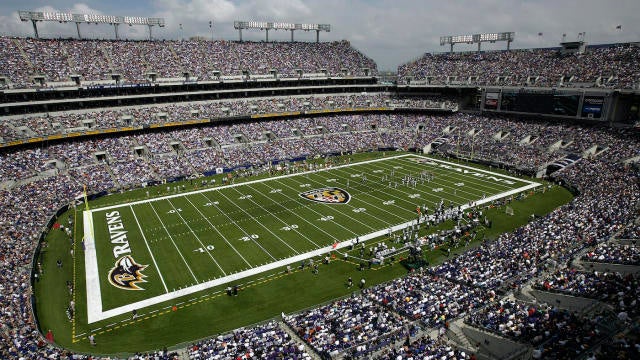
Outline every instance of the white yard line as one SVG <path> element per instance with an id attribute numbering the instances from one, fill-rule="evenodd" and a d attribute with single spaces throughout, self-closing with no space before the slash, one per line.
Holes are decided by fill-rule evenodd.
<path id="1" fill-rule="evenodd" d="M 268 210 L 258 203 L 251 198 L 249 200 L 260 208 L 266 213 L 267 213 L 276 220 L 283 224 L 284 226 L 288 226 L 291 224 L 288 224 L 283 220 L 279 217 L 274 215 Z M 298 234 L 309 242 L 313 244 L 316 248 L 320 247 L 319 245 L 312 240 L 307 237 L 307 236 L 296 229 L 293 229 L 294 232 Z M 242 193 L 235 188 L 234 189 L 237 193 L 242 195 Z M 248 184 L 248 188 L 253 190 L 253 189 L 250 184 L 249 186 Z M 258 193 L 260 192 L 256 191 L 254 192 Z"/>
<path id="2" fill-rule="evenodd" d="M 253 219 L 254 219 L 255 223 L 258 224 L 273 236 L 273 237 L 281 242 L 294 252 L 296 254 L 301 253 L 289 245 L 286 241 L 282 240 L 281 238 L 268 228 L 265 226 L 248 212 L 245 210 L 239 205 L 234 202 L 225 195 L 220 191 L 218 193 L 228 201 L 228 202 L 242 210 L 246 215 Z"/>
<path id="3" fill-rule="evenodd" d="M 470 174 L 471 172 L 466 173 L 459 171 L 436 167 L 434 165 L 428 164 L 406 161 L 401 163 L 406 165 L 408 168 L 417 171 L 435 168 L 438 172 L 438 176 L 435 176 L 431 183 L 438 183 L 439 178 L 449 179 L 455 174 L 464 176 L 465 185 L 473 185 L 474 189 L 481 192 L 491 191 L 492 192 L 501 192 L 513 188 L 514 184 L 510 186 L 495 182 L 491 182 L 480 178 L 474 177 Z M 455 187 L 444 185 L 441 187 L 456 189 Z M 501 175 L 492 172 L 492 176 Z M 477 196 L 478 195 L 472 192 L 473 196 Z M 462 191 L 465 192 L 469 195 L 469 191 Z M 461 190 L 459 187 L 457 190 Z"/>
<path id="4" fill-rule="evenodd" d="M 390 212 L 375 205 L 363 199 L 359 199 L 359 201 L 365 204 L 382 212 L 400 219 L 400 220 L 404 220 L 404 218 L 394 213 Z M 381 219 L 374 215 L 369 212 L 365 211 L 364 214 L 380 222 L 385 222 L 389 225 L 393 224 L 385 219 Z M 322 182 L 317 180 L 306 178 L 309 180 L 319 184 L 322 186 L 326 186 L 326 182 Z M 351 204 L 346 204 L 356 209 L 359 207 Z M 375 197 L 375 195 L 368 193 L 366 194 L 370 196 Z M 370 226 L 367 226 L 372 230 L 375 229 Z M 361 221 L 355 220 L 364 225 Z M 355 182 L 360 181 L 359 179 Z"/>
<path id="5" fill-rule="evenodd" d="M 196 207 L 196 205 L 192 203 L 187 196 L 184 197 L 193 207 L 210 226 L 211 228 L 217 232 L 220 236 L 236 253 L 250 268 L 253 267 L 241 254 L 226 238 L 219 230 L 200 210 L 200 209 Z"/>
<path id="6" fill-rule="evenodd" d="M 168 294 L 168 289 L 165 282 L 160 270 L 158 266 L 152 251 L 151 250 L 147 241 L 146 237 L 140 224 L 136 214 L 131 205 L 130 204 L 130 209 L 134 217 L 140 231 L 140 233 L 148 250 L 149 253 L 156 268 L 165 290 Z"/>
<path id="7" fill-rule="evenodd" d="M 230 223 L 234 224 L 239 230 L 243 233 L 256 245 L 266 254 L 274 260 L 278 260 L 270 254 L 265 248 L 248 234 L 244 228 L 239 225 L 222 209 L 217 205 L 213 205 L 218 209 L 218 211 L 226 216 Z M 209 198 L 203 193 L 200 193 L 201 197 L 202 196 L 209 201 L 214 202 Z"/>
<path id="8" fill-rule="evenodd" d="M 149 205 L 152 209 L 156 216 L 160 222 L 163 228 L 169 237 L 170 240 L 178 253 L 187 267 L 192 276 L 196 282 L 196 283 L 200 283 L 199 282 L 182 253 L 179 249 L 172 236 L 161 219 L 159 215 L 155 209 L 152 203 L 149 203 Z"/>
<path id="9" fill-rule="evenodd" d="M 119 315 L 127 313 L 133 310 L 157 304 L 248 277 L 267 271 L 276 269 L 305 260 L 311 257 L 321 256 L 334 250 L 333 246 L 325 247 L 260 266 L 201 283 L 188 287 L 108 310 L 103 312 L 102 308 L 98 267 L 93 232 L 93 225 L 92 212 L 97 211 L 104 211 L 115 208 L 145 203 L 149 203 L 153 209 L 151 202 L 199 193 L 208 199 L 203 193 L 233 187 L 281 179 L 305 174 L 332 170 L 357 165 L 408 157 L 419 157 L 455 168 L 462 168 L 503 178 L 526 183 L 527 185 L 475 201 L 475 205 L 481 205 L 540 186 L 539 183 L 495 173 L 484 170 L 412 154 L 406 154 L 350 164 L 335 166 L 330 168 L 244 182 L 216 188 L 205 189 L 187 193 L 178 194 L 124 204 L 89 210 L 83 212 L 85 240 L 85 256 L 87 289 L 88 323 L 92 323 Z M 386 228 L 371 233 L 358 236 L 361 241 L 365 241 L 386 235 L 390 229 Z M 416 220 L 412 220 L 389 227 L 392 231 L 397 231 L 414 224 Z M 337 243 L 336 249 L 340 249 L 350 246 L 355 237 Z M 460 206 L 462 210 L 469 208 L 468 204 Z M 310 206 L 308 208 L 317 214 L 322 215 Z M 290 186 L 283 184 L 282 185 L 296 191 Z M 345 228 L 349 232 L 356 235 L 353 231 Z M 344 228 L 341 224 L 335 224 Z"/>
<path id="10" fill-rule="evenodd" d="M 187 227 L 191 233 L 195 237 L 202 247 L 203 249 L 207 246 L 202 242 L 200 238 L 189 225 L 188 223 L 183 217 L 178 209 L 176 209 L 172 202 L 171 203 L 170 199 L 166 199 L 173 209 L 173 211 L 174 209 L 176 216 L 177 214 Z M 225 276 L 228 274 L 225 272 L 217 261 L 209 251 L 205 252 L 207 253 L 214 263 L 215 263 Z"/>
<path id="11" fill-rule="evenodd" d="M 346 213 L 344 213 L 340 212 L 340 215 L 350 219 L 351 220 L 371 229 L 374 230 L 372 227 L 350 216 Z M 297 193 L 301 192 L 299 188 L 297 189 L 282 182 L 277 182 L 280 184 L 292 190 L 296 193 Z M 322 217 L 325 216 L 319 213 L 320 212 L 315 211 L 311 205 L 317 205 L 317 204 L 310 202 L 310 206 L 307 208 L 313 211 Z M 341 206 L 348 205 L 350 204 L 341 204 L 337 206 Z M 356 233 L 350 230 L 349 230 L 351 233 L 356 234 Z M 340 223 L 334 222 L 332 223 L 336 224 Z M 342 227 L 346 229 L 344 226 L 340 225 Z"/>
<path id="12" fill-rule="evenodd" d="M 186 195 L 201 193 L 211 192 L 231 187 L 243 186 L 241 185 L 251 184 L 297 176 L 317 172 L 329 171 L 333 169 L 353 166 L 359 164 L 371 163 L 412 156 L 417 156 L 413 154 L 404 154 L 400 155 L 387 157 L 350 164 L 339 165 L 328 168 L 297 173 L 283 175 L 249 181 L 217 187 L 198 190 L 182 193 L 164 196 L 151 199 L 141 200 L 129 203 L 114 205 L 103 207 L 99 207 L 89 210 L 92 212 L 104 211 L 116 208 L 156 201 L 178 197 L 182 197 Z"/>
<path id="13" fill-rule="evenodd" d="M 422 193 L 429 197 L 437 196 L 438 195 L 423 189 L 425 185 L 420 185 L 420 189 L 419 187 L 414 188 L 409 185 L 405 184 L 405 185 L 400 184 L 398 188 L 393 188 L 392 190 L 400 192 L 406 195 L 410 195 L 418 193 Z M 483 195 L 469 192 L 453 186 L 447 185 L 435 179 L 427 183 L 433 186 L 437 185 L 443 188 L 448 188 L 468 194 L 473 198 L 479 198 Z M 460 196 L 456 194 L 447 194 L 463 200 L 462 202 L 454 201 L 455 205 L 461 205 L 468 202 L 465 197 Z M 410 175 L 412 172 L 402 171 L 400 170 L 396 171 L 400 174 L 405 174 Z M 424 198 L 420 198 L 413 201 L 425 202 Z M 438 203 L 435 201 L 426 201 L 436 205 Z M 409 202 L 411 201 L 407 200 Z"/>
<path id="14" fill-rule="evenodd" d="M 308 206 L 303 207 L 315 213 L 322 218 L 322 217 L 326 216 L 317 211 L 314 210 L 312 206 L 314 203 L 309 202 Z M 336 222 L 332 222 L 332 224 L 338 225 L 346 231 L 351 233 L 354 235 L 358 235 L 354 231 L 349 228 L 346 227 L 341 224 Z M 300 190 L 291 187 L 283 183 L 279 183 L 282 185 L 291 189 L 295 192 L 299 191 Z M 293 198 L 287 195 L 283 192 L 279 193 L 285 196 L 290 199 L 292 199 Z M 268 186 L 272 189 L 275 189 L 269 185 L 266 184 L 266 183 L 262 185 L 264 185 Z"/>

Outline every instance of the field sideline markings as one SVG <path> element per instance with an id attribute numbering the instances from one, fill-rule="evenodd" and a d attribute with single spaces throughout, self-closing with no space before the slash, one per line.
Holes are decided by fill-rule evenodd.
<path id="1" fill-rule="evenodd" d="M 130 209 L 138 226 L 141 235 L 148 250 L 154 264 L 158 272 L 158 274 L 161 280 L 166 293 L 168 293 L 168 289 L 166 285 L 165 281 L 158 266 L 154 255 L 150 248 L 145 235 L 133 208 L 130 204 Z"/>
<path id="2" fill-rule="evenodd" d="M 242 255 L 227 239 L 207 217 L 202 212 L 188 197 L 189 196 L 184 196 L 184 200 L 185 198 L 191 205 L 201 216 L 210 225 L 211 229 L 214 229 L 222 238 L 240 257 L 250 268 L 253 267 Z"/>
<path id="3" fill-rule="evenodd" d="M 171 206 L 172 208 L 175 212 L 185 224 L 190 231 L 195 237 L 202 247 L 202 248 L 206 248 L 206 246 L 201 240 L 199 236 L 195 233 L 191 227 L 186 221 L 180 212 L 176 208 L 170 199 L 166 199 Z M 206 252 L 209 256 L 222 272 L 223 273 L 225 277 L 227 274 L 209 251 Z"/>
<path id="4" fill-rule="evenodd" d="M 173 238 L 169 232 L 164 225 L 164 221 L 163 223 L 159 215 L 155 209 L 152 203 L 149 203 L 149 205 L 162 225 L 165 231 L 169 237 L 172 243 L 176 249 L 178 253 L 187 267 L 192 276 L 197 283 L 199 283 L 199 282 L 182 253 L 177 246 Z"/>
<path id="5" fill-rule="evenodd" d="M 320 256 L 335 250 L 350 246 L 351 242 L 355 239 L 348 239 L 336 245 L 335 249 L 331 246 L 326 247 L 288 258 L 280 260 L 252 269 L 246 270 L 221 278 L 216 279 L 203 283 L 180 289 L 174 292 L 153 297 L 102 312 L 94 315 L 100 320 L 129 312 L 133 309 L 149 306 L 187 295 L 232 281 L 236 281 L 259 273 L 265 271 L 276 269 L 290 264 L 297 263 L 308 258 Z M 476 201 L 476 205 L 481 205 L 485 203 L 489 203 L 494 200 L 524 191 L 539 186 L 537 182 L 525 186 Z M 378 231 L 360 236 L 360 240 L 364 241 L 386 235 L 389 229 L 383 229 Z M 390 231 L 396 231 L 415 223 L 415 219 L 405 223 L 393 226 Z M 471 206 L 463 205 L 461 210 L 465 210 Z"/>
<path id="6" fill-rule="evenodd" d="M 76 274 L 77 249 L 77 211 L 74 205 L 73 235 L 72 233 L 73 239 L 73 255 L 72 259 L 73 263 L 73 280 L 72 299 L 74 303 L 77 307 L 76 300 L 76 295 L 77 291 L 76 282 L 77 275 Z M 77 312 L 75 308 L 73 308 L 72 325 L 72 339 L 75 338 L 76 328 L 76 322 Z"/>
<path id="7" fill-rule="evenodd" d="M 224 211 L 218 205 L 214 205 L 218 211 L 226 216 L 230 223 L 234 224 L 239 230 L 243 233 L 256 245 L 264 252 L 270 257 L 274 260 L 276 260 L 276 258 L 271 255 L 263 246 L 250 236 L 243 227 L 239 226 L 235 220 L 234 220 Z M 207 201 L 211 202 L 212 200 L 203 193 L 199 194 L 204 197 Z"/>
<path id="8" fill-rule="evenodd" d="M 212 280 L 175 291 L 171 293 L 153 297 L 102 312 L 102 304 L 96 304 L 96 300 L 100 300 L 99 285 L 94 239 L 91 233 L 93 226 L 87 226 L 84 233 L 90 240 L 87 247 L 89 251 L 85 252 L 87 268 L 87 283 L 92 285 L 98 282 L 98 292 L 92 296 L 87 296 L 88 313 L 89 323 L 101 320 L 128 312 L 132 309 L 153 305 L 219 285 L 257 274 L 263 271 L 267 271 L 298 262 L 307 258 L 321 255 L 333 251 L 331 246 L 270 263 L 256 268 L 235 273 L 225 277 Z M 200 193 L 206 198 L 204 193 L 231 187 L 240 186 L 293 177 L 310 173 L 317 173 L 334 169 L 346 167 L 415 156 L 422 157 L 430 160 L 454 165 L 458 167 L 466 167 L 463 165 L 459 165 L 427 157 L 410 154 L 388 157 L 349 164 L 341 165 L 310 171 L 254 180 L 222 187 L 205 189 L 187 193 L 177 194 L 160 198 L 143 200 L 129 204 L 144 203 L 149 203 L 168 198 L 182 197 L 187 194 Z M 528 185 L 495 195 L 476 202 L 477 206 L 485 203 L 539 186 L 541 184 L 521 179 L 511 178 L 521 182 L 528 183 Z M 92 225 L 91 212 L 100 211 L 127 206 L 128 204 L 119 204 L 114 206 L 85 211 L 85 224 Z M 386 229 L 359 236 L 364 241 L 381 236 L 387 233 Z M 396 225 L 391 228 L 392 231 L 397 231 L 413 223 L 413 220 L 405 223 Z M 348 239 L 336 245 L 338 249 L 347 246 L 354 239 Z M 481 169 L 469 168 L 474 171 L 490 173 Z M 495 174 L 501 177 L 512 178 L 501 174 Z M 307 207 L 317 213 L 312 207 Z"/>

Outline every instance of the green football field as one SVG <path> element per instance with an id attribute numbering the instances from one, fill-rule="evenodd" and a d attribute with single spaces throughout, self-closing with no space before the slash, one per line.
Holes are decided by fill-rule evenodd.
<path id="1" fill-rule="evenodd" d="M 361 242 L 374 239 L 407 226 L 417 218 L 417 207 L 433 209 L 440 203 L 466 208 L 473 204 L 482 204 L 534 188 L 540 184 L 502 174 L 421 156 L 409 154 L 372 160 L 187 192 L 176 191 L 175 187 L 169 186 L 162 195 L 119 205 L 97 207 L 84 211 L 84 253 L 88 324 L 137 311 L 144 314 L 147 307 L 191 295 L 210 288 L 237 285 L 247 278 L 297 265 L 305 259 L 323 257 L 350 245 L 357 236 Z"/>

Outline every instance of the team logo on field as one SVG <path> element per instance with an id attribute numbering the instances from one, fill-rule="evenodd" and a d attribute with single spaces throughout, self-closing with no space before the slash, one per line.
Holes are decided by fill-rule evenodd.
<path id="1" fill-rule="evenodd" d="M 108 278 L 110 283 L 117 288 L 128 290 L 145 290 L 136 284 L 142 282 L 146 282 L 143 277 L 147 277 L 142 272 L 149 265 L 142 265 L 137 263 L 130 255 L 126 255 L 117 260 L 114 267 L 109 271 Z"/>
<path id="2" fill-rule="evenodd" d="M 344 190 L 334 187 L 325 187 L 327 188 L 314 189 L 298 194 L 302 197 L 309 200 L 322 203 L 340 204 L 344 204 L 349 202 L 350 198 L 350 194 Z"/>

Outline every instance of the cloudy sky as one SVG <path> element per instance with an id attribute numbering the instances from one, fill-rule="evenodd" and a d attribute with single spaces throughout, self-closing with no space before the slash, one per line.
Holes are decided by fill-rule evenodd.
<path id="1" fill-rule="evenodd" d="M 321 40 L 347 40 L 376 61 L 380 70 L 395 70 L 398 65 L 418 57 L 425 52 L 449 50 L 439 45 L 439 36 L 490 32 L 513 31 L 517 33 L 512 48 L 520 48 L 557 46 L 565 32 L 568 40 L 575 40 L 580 32 L 586 32 L 586 41 L 591 44 L 630 41 L 640 41 L 640 0 L 383 0 L 86 0 L 82 1 L 70 0 L 42 1 L 32 0 L 1 0 L 0 5 L 0 34 L 33 36 L 32 24 L 19 22 L 17 10 L 51 11 L 130 16 L 161 17 L 166 19 L 166 28 L 154 28 L 154 38 L 176 39 L 199 35 L 219 39 L 238 40 L 238 33 L 233 28 L 233 20 L 277 21 L 301 23 L 327 23 L 332 25 L 331 33 L 321 33 Z M 39 31 L 42 37 L 76 37 L 76 28 L 71 24 L 39 23 Z M 92 25 L 82 24 L 81 30 L 83 37 L 100 38 L 114 38 L 113 28 L 107 25 Z M 121 37 L 139 40 L 149 36 L 146 27 L 128 27 L 120 26 Z M 264 40 L 264 32 L 244 30 L 243 40 Z M 270 40 L 287 41 L 290 37 L 288 32 L 270 31 Z M 296 40 L 315 41 L 315 32 L 296 32 Z M 505 43 L 483 44 L 484 49 L 505 48 Z M 457 45 L 458 50 L 474 50 L 476 45 Z M 213 32 L 209 27 L 210 20 L 214 21 Z"/>

